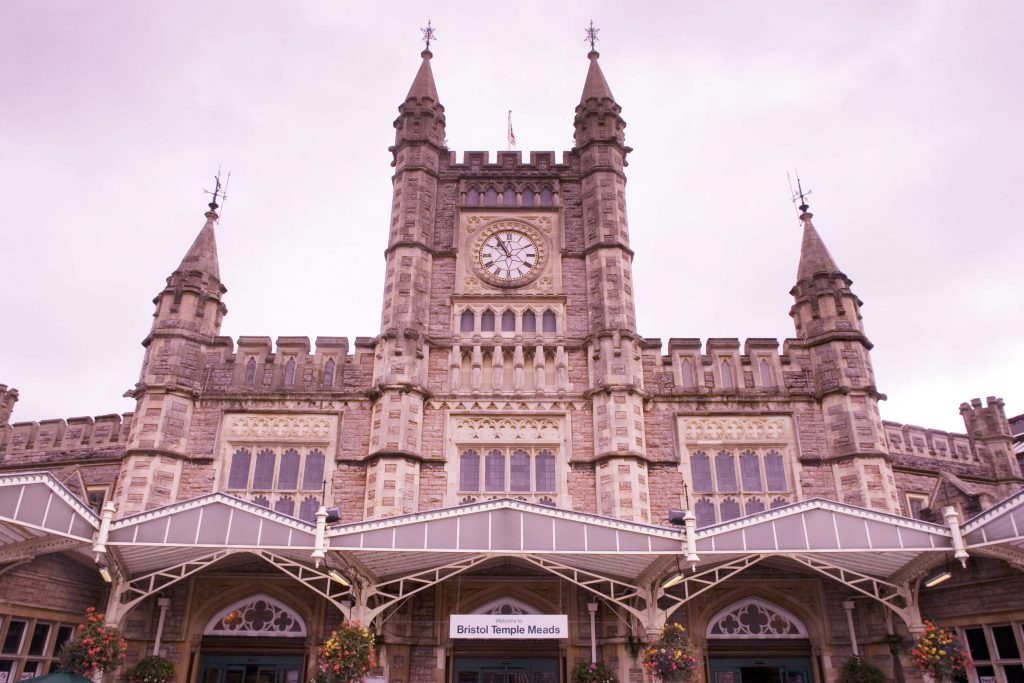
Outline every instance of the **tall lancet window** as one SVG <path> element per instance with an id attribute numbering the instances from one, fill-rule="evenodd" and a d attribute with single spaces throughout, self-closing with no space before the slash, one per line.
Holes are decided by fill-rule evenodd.
<path id="1" fill-rule="evenodd" d="M 501 327 L 503 332 L 515 332 L 515 313 L 511 310 L 507 310 L 503 312 L 501 320 Z"/>
<path id="2" fill-rule="evenodd" d="M 250 358 L 246 364 L 244 376 L 244 384 L 247 386 L 253 386 L 255 382 L 256 368 L 256 362 L 255 358 Z"/>
<path id="3" fill-rule="evenodd" d="M 460 323 L 460 331 L 470 333 L 474 331 L 475 325 L 475 317 L 473 311 L 467 309 L 461 314 Z"/>
<path id="4" fill-rule="evenodd" d="M 546 208 L 553 206 L 553 195 L 552 190 L 546 186 L 541 189 L 540 195 L 540 206 Z"/>
<path id="5" fill-rule="evenodd" d="M 693 365 L 692 361 L 688 358 L 683 358 L 680 363 L 682 388 L 687 389 L 692 389 L 695 385 Z"/>
<path id="6" fill-rule="evenodd" d="M 727 360 L 722 360 L 720 366 L 722 385 L 723 388 L 730 389 L 735 387 L 735 382 L 731 365 Z"/>
<path id="7" fill-rule="evenodd" d="M 334 377 L 336 366 L 334 359 L 328 359 L 324 367 L 323 380 L 323 386 L 332 386 L 334 382 Z"/>
<path id="8" fill-rule="evenodd" d="M 460 491 L 469 492 L 476 492 L 480 490 L 480 457 L 477 451 L 471 449 L 463 452 L 460 459 L 460 470 L 459 487 Z"/>
<path id="9" fill-rule="evenodd" d="M 759 365 L 761 384 L 765 387 L 770 387 L 774 386 L 774 381 L 770 367 L 766 359 L 761 359 Z"/>
<path id="10" fill-rule="evenodd" d="M 495 329 L 495 314 L 490 310 L 485 310 L 481 317 L 481 331 L 486 332 L 493 332 Z"/>
<path id="11" fill-rule="evenodd" d="M 505 490 L 505 454 L 500 450 L 494 449 L 489 452 L 485 459 L 485 490 L 493 492 L 501 492 Z"/>
<path id="12" fill-rule="evenodd" d="M 535 195 L 533 189 L 528 187 L 523 190 L 522 195 L 522 207 L 528 207 L 533 208 L 535 205 Z"/>
<path id="13" fill-rule="evenodd" d="M 284 375 L 284 386 L 293 386 L 295 378 L 296 362 L 294 358 L 289 358 L 285 364 Z"/>
<path id="14" fill-rule="evenodd" d="M 532 310 L 528 310 L 523 313 L 522 320 L 522 332 L 536 332 L 536 315 Z"/>

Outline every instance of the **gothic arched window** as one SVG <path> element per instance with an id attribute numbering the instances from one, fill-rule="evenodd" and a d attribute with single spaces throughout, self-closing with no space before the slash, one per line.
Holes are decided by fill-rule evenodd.
<path id="1" fill-rule="evenodd" d="M 515 190 L 511 187 L 506 187 L 503 194 L 503 207 L 515 207 Z"/>
<path id="2" fill-rule="evenodd" d="M 686 389 L 694 388 L 695 382 L 694 380 L 693 365 L 689 358 L 683 358 L 680 364 L 682 387 Z"/>
<path id="3" fill-rule="evenodd" d="M 713 479 L 712 479 L 710 458 L 705 452 L 696 452 L 691 457 L 691 475 L 694 493 L 709 493 L 714 492 Z"/>
<path id="4" fill-rule="evenodd" d="M 535 464 L 536 491 L 551 492 L 556 491 L 555 472 L 555 459 L 554 454 L 550 451 L 546 449 L 540 451 L 536 457 Z"/>
<path id="5" fill-rule="evenodd" d="M 493 187 L 488 187 L 484 195 L 484 205 L 488 207 L 497 207 L 497 193 Z"/>
<path id="6" fill-rule="evenodd" d="M 485 459 L 485 490 L 488 491 L 500 492 L 505 490 L 505 457 L 502 451 L 496 449 L 489 451 Z"/>
<path id="7" fill-rule="evenodd" d="M 318 490 L 322 487 L 324 478 L 325 457 L 323 452 L 318 449 L 314 449 L 307 454 L 303 477 L 302 490 Z"/>
<path id="8" fill-rule="evenodd" d="M 479 191 L 475 188 L 470 188 L 467 192 L 466 201 L 467 205 L 474 206 L 478 206 L 480 199 Z"/>
<path id="9" fill-rule="evenodd" d="M 475 316 L 472 310 L 467 309 L 461 314 L 460 323 L 460 332 L 473 332 L 475 327 Z"/>
<path id="10" fill-rule="evenodd" d="M 246 489 L 248 486 L 248 481 L 251 458 L 251 454 L 249 450 L 244 448 L 240 448 L 234 452 L 231 461 L 228 482 L 228 489 Z"/>
<path id="11" fill-rule="evenodd" d="M 774 382 L 771 369 L 766 359 L 760 359 L 759 368 L 762 387 L 770 387 L 774 386 Z"/>
<path id="12" fill-rule="evenodd" d="M 269 490 L 273 488 L 273 480 L 275 465 L 275 456 L 274 452 L 268 449 L 262 449 L 257 454 L 255 466 L 253 475 L 252 488 L 256 490 Z"/>
<path id="13" fill-rule="evenodd" d="M 481 331 L 486 332 L 493 332 L 495 329 L 495 314 L 490 310 L 486 310 L 481 316 Z"/>
<path id="14" fill-rule="evenodd" d="M 284 490 L 293 490 L 297 489 L 300 464 L 300 457 L 298 452 L 293 449 L 286 449 L 281 457 L 279 466 L 278 483 L 277 488 Z"/>
<path id="15" fill-rule="evenodd" d="M 290 516 L 294 516 L 294 510 L 295 506 L 294 501 L 290 496 L 282 496 L 275 502 L 274 509 L 276 512 Z"/>
<path id="16" fill-rule="evenodd" d="M 535 206 L 535 193 L 531 187 L 528 187 L 523 190 L 522 195 L 522 206 L 525 207 L 531 207 L 531 208 Z"/>
<path id="17" fill-rule="evenodd" d="M 726 498 L 721 501 L 720 506 L 720 517 L 723 522 L 738 518 L 741 516 L 740 507 L 739 503 L 736 499 L 730 498 Z"/>
<path id="18" fill-rule="evenodd" d="M 536 315 L 532 310 L 528 310 L 523 313 L 522 320 L 522 332 L 536 332 Z"/>
<path id="19" fill-rule="evenodd" d="M 316 513 L 319 507 L 319 500 L 312 496 L 308 496 L 302 500 L 299 510 L 298 518 L 308 522 L 315 522 L 316 518 Z"/>
<path id="20" fill-rule="evenodd" d="M 705 527 L 715 524 L 716 518 L 714 505 L 708 498 L 701 498 L 694 504 L 694 510 L 697 527 Z"/>
<path id="21" fill-rule="evenodd" d="M 745 515 L 752 515 L 764 511 L 764 504 L 762 500 L 758 498 L 749 498 L 745 505 Z"/>
<path id="22" fill-rule="evenodd" d="M 285 364 L 284 375 L 284 386 L 292 386 L 294 383 L 296 366 L 296 362 L 294 358 L 289 358 Z"/>
<path id="23" fill-rule="evenodd" d="M 244 384 L 247 386 L 251 386 L 255 383 L 256 366 L 256 362 L 255 358 L 249 358 L 246 365 L 244 376 Z"/>
<path id="24" fill-rule="evenodd" d="M 541 189 L 540 195 L 540 206 L 545 208 L 553 206 L 553 195 L 552 190 L 546 186 Z"/>
<path id="25" fill-rule="evenodd" d="M 324 367 L 323 380 L 323 386 L 332 386 L 334 381 L 334 375 L 336 367 L 335 361 L 331 358 L 327 360 L 327 361 Z"/>
<path id="26" fill-rule="evenodd" d="M 515 332 L 515 313 L 511 310 L 507 310 L 503 312 L 501 320 L 501 328 L 503 332 Z"/>
<path id="27" fill-rule="evenodd" d="M 515 491 L 517 492 L 530 490 L 530 456 L 525 450 L 517 449 L 512 454 L 510 460 L 510 491 Z"/>
<path id="28" fill-rule="evenodd" d="M 542 322 L 542 326 L 543 332 L 547 333 L 549 332 L 553 333 L 557 331 L 557 327 L 556 316 L 554 312 L 550 310 L 546 310 L 543 315 Z"/>
<path id="29" fill-rule="evenodd" d="M 742 489 L 747 492 L 757 492 L 762 491 L 760 465 L 758 455 L 749 450 L 745 450 L 740 455 L 740 466 Z"/>
<path id="30" fill-rule="evenodd" d="M 460 471 L 459 490 L 472 492 L 480 490 L 480 457 L 477 451 L 473 450 L 467 450 L 462 453 L 460 460 Z"/>
<path id="31" fill-rule="evenodd" d="M 735 383 L 732 369 L 730 363 L 726 360 L 722 360 L 720 366 L 722 383 L 722 387 L 728 389 L 735 387 Z"/>
<path id="32" fill-rule="evenodd" d="M 732 453 L 725 451 L 721 451 L 715 457 L 716 482 L 718 492 L 736 492 L 739 490 L 737 484 L 735 465 L 735 461 Z"/>
<path id="33" fill-rule="evenodd" d="M 773 492 L 784 491 L 788 491 L 784 464 L 782 455 L 778 451 L 772 450 L 765 455 L 765 472 L 767 483 L 767 490 Z"/>

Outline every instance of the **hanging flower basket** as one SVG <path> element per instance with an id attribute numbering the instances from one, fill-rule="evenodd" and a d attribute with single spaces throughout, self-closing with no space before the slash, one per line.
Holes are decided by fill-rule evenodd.
<path id="1" fill-rule="evenodd" d="M 78 626 L 73 636 L 62 649 L 60 655 L 60 668 L 87 678 L 112 670 L 119 665 L 124 656 L 127 645 L 119 630 L 104 623 L 105 614 L 99 613 L 93 606 L 86 609 L 86 622 Z"/>
<path id="2" fill-rule="evenodd" d="M 319 656 L 314 683 L 360 683 L 375 664 L 375 636 L 357 621 L 345 621 L 337 630 L 333 631 L 323 643 L 319 651 Z"/>
<path id="3" fill-rule="evenodd" d="M 669 623 L 663 627 L 658 640 L 650 645 L 644 652 L 642 662 L 643 667 L 653 678 L 666 683 L 688 683 L 694 680 L 698 663 L 693 647 L 685 633 L 685 628 L 675 623 Z"/>
<path id="4" fill-rule="evenodd" d="M 925 629 L 917 641 L 911 653 L 919 669 L 924 673 L 929 675 L 938 683 L 944 683 L 966 675 L 971 665 L 971 660 L 953 630 L 937 627 L 932 621 L 924 620 Z"/>
<path id="5" fill-rule="evenodd" d="M 618 679 L 612 669 L 602 662 L 590 663 L 592 662 L 581 662 L 574 667 L 571 676 L 571 683 L 618 683 Z"/>

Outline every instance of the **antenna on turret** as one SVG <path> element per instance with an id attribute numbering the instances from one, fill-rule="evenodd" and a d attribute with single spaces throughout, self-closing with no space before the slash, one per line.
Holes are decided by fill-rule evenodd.
<path id="1" fill-rule="evenodd" d="M 787 172 L 791 194 L 791 200 L 795 206 L 798 199 L 800 203 L 797 207 L 801 216 L 807 212 L 809 205 L 806 198 L 812 193 L 811 189 L 805 192 L 802 190 L 801 181 L 798 172 L 794 169 L 794 174 L 796 177 L 796 190 L 794 190 L 793 184 L 793 180 L 788 171 Z"/>
<path id="2" fill-rule="evenodd" d="M 212 195 L 212 200 L 208 205 L 211 211 L 215 211 L 220 205 L 217 203 L 219 198 L 223 202 L 227 197 L 226 192 L 222 189 L 221 178 L 221 170 L 219 166 L 217 174 L 214 177 L 215 183 L 215 187 L 214 191 L 204 190 L 204 193 Z M 230 178 L 230 172 L 227 177 L 228 181 Z"/>
<path id="3" fill-rule="evenodd" d="M 428 24 L 426 28 L 422 28 L 420 29 L 423 35 L 422 39 L 425 43 L 425 47 L 426 51 L 430 51 L 430 42 L 437 39 L 435 29 L 431 27 L 431 22 L 428 18 Z"/>
<path id="4" fill-rule="evenodd" d="M 596 50 L 595 44 L 599 41 L 598 34 L 600 30 L 599 28 L 595 28 L 592 20 L 590 20 L 589 25 L 585 29 L 586 36 L 584 40 L 590 43 L 591 52 L 595 52 Z"/>

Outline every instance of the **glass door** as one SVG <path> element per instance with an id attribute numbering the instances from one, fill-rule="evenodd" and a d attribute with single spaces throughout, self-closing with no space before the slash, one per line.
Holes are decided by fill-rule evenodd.
<path id="1" fill-rule="evenodd" d="M 303 658 L 294 656 L 250 656 L 242 655 L 202 655 L 199 683 L 300 683 L 300 675 L 302 670 Z"/>

